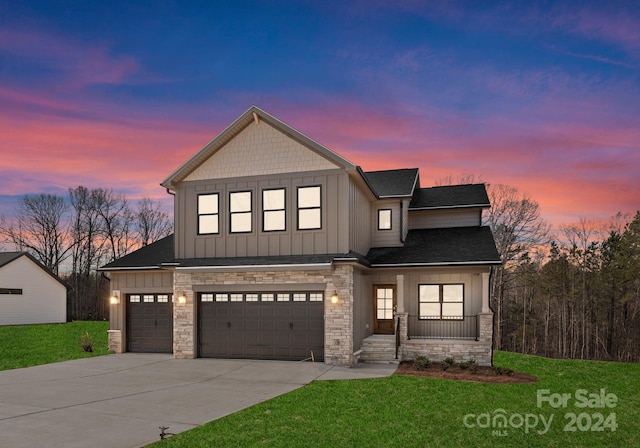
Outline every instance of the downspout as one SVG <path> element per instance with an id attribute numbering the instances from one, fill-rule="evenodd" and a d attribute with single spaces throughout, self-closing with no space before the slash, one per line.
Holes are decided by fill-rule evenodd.
<path id="1" fill-rule="evenodd" d="M 403 202 L 404 201 L 400 200 L 400 233 L 400 242 L 404 244 L 404 223 L 403 206 Z"/>
<path id="2" fill-rule="evenodd" d="M 166 188 L 167 195 L 168 194 L 174 196 L 175 196 L 175 192 L 173 192 L 168 188 Z"/>

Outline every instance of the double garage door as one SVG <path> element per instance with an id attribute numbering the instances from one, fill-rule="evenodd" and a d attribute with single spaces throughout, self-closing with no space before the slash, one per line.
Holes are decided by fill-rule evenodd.
<path id="1" fill-rule="evenodd" d="M 324 355 L 324 292 L 215 292 L 198 294 L 198 345 L 200 357 L 261 359 L 293 360 L 314 359 L 322 362 Z"/>

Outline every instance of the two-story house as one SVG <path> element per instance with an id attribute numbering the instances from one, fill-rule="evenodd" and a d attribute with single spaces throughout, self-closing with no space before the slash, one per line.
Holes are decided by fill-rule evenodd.
<path id="1" fill-rule="evenodd" d="M 177 358 L 211 357 L 297 360 L 308 359 L 349 367 L 359 360 L 390 360 L 423 354 L 434 360 L 446 358 L 473 359 L 486 366 L 492 363 L 492 312 L 489 306 L 489 278 L 491 265 L 501 264 L 490 229 L 481 225 L 482 210 L 490 206 L 484 184 L 421 188 L 418 168 L 367 172 L 255 106 L 250 108 L 160 184 L 174 197 L 175 233 L 101 268 L 110 275 L 112 288 L 109 346 L 115 352 L 170 352 Z"/>

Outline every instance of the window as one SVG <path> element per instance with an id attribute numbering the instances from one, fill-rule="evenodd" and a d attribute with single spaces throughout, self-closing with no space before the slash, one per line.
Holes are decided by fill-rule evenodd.
<path id="1" fill-rule="evenodd" d="M 169 301 L 169 295 L 165 294 L 159 294 L 157 297 L 157 302 L 160 303 L 168 303 Z"/>
<path id="2" fill-rule="evenodd" d="M 293 296 L 293 301 L 298 302 L 302 301 L 306 301 L 306 294 L 304 293 L 294 293 Z"/>
<path id="3" fill-rule="evenodd" d="M 129 302 L 132 303 L 139 303 L 140 301 L 140 295 L 130 295 L 129 298 Z"/>
<path id="4" fill-rule="evenodd" d="M 419 285 L 419 307 L 420 319 L 440 319 L 447 320 L 464 318 L 464 286 L 461 284 L 430 284 L 428 285 Z"/>
<path id="5" fill-rule="evenodd" d="M 202 294 L 201 295 L 201 301 L 204 302 L 213 302 L 214 295 L 211 293 L 204 293 Z"/>
<path id="6" fill-rule="evenodd" d="M 245 300 L 248 302 L 257 302 L 258 300 L 259 294 L 255 293 L 247 293 L 245 296 Z"/>
<path id="7" fill-rule="evenodd" d="M 216 294 L 215 295 L 215 301 L 218 302 L 227 302 L 229 301 L 228 296 L 228 294 L 224 293 L 218 293 Z"/>
<path id="8" fill-rule="evenodd" d="M 18 288 L 0 288 L 0 294 L 7 295 L 21 295 L 23 294 L 23 290 Z"/>
<path id="9" fill-rule="evenodd" d="M 252 191 L 244 191 L 242 192 L 234 192 L 230 193 L 229 198 L 230 224 L 230 233 L 248 233 L 252 232 Z"/>
<path id="10" fill-rule="evenodd" d="M 393 288 L 377 287 L 376 290 L 376 296 L 377 302 L 376 313 L 377 319 L 393 319 Z"/>
<path id="11" fill-rule="evenodd" d="M 311 187 L 298 187 L 297 192 L 297 204 L 298 208 L 297 225 L 299 230 L 321 229 L 321 186 L 313 186 Z"/>
<path id="12" fill-rule="evenodd" d="M 155 302 L 155 298 L 154 295 L 143 295 L 143 302 L 150 303 Z"/>
<path id="13" fill-rule="evenodd" d="M 310 293 L 309 296 L 309 301 L 315 302 L 319 301 L 323 301 L 324 294 L 322 293 Z"/>
<path id="14" fill-rule="evenodd" d="M 262 190 L 263 226 L 263 231 L 267 232 L 272 231 L 282 231 L 286 230 L 285 209 L 285 191 L 284 187 L 279 189 Z"/>
<path id="15" fill-rule="evenodd" d="M 274 294 L 272 293 L 262 293 L 261 296 L 261 301 L 266 302 L 270 302 L 274 301 Z"/>
<path id="16" fill-rule="evenodd" d="M 378 212 L 378 230 L 391 230 L 392 226 L 391 222 L 392 210 L 390 209 L 379 209 Z"/>
<path id="17" fill-rule="evenodd" d="M 289 301 L 290 299 L 290 295 L 287 293 L 278 293 L 276 297 L 277 297 L 277 301 L 281 302 L 284 301 Z"/>
<path id="18" fill-rule="evenodd" d="M 216 192 L 212 194 L 204 194 L 198 195 L 198 234 L 219 234 L 219 196 Z"/>

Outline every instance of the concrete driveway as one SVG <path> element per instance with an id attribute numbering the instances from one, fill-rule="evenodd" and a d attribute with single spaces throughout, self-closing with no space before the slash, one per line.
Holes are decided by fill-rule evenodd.
<path id="1" fill-rule="evenodd" d="M 25 447 L 55 447 L 130 448 L 143 446 L 159 439 L 159 426 L 169 426 L 168 432 L 178 433 L 296 389 L 314 380 L 382 377 L 392 374 L 396 366 L 387 364 L 361 364 L 351 369 L 328 366 L 322 363 L 270 361 L 202 359 L 176 360 L 170 355 L 142 354 L 121 354 L 104 356 L 0 372 L 0 446 L 4 448 Z"/>

